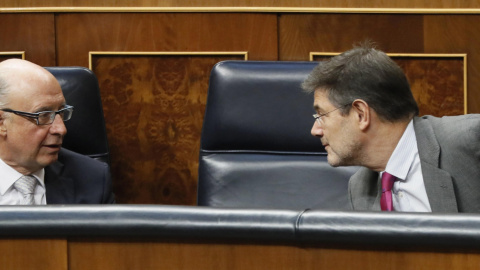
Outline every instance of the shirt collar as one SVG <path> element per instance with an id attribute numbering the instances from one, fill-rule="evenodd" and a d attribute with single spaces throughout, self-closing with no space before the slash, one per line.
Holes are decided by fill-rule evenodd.
<path id="1" fill-rule="evenodd" d="M 391 156 L 387 164 L 385 171 L 395 176 L 400 180 L 405 180 L 411 168 L 414 161 L 415 156 L 418 152 L 417 143 L 415 133 L 413 126 L 413 118 L 409 123 Z"/>
<path id="2" fill-rule="evenodd" d="M 2 160 L 0 158 L 0 195 L 3 196 L 11 187 L 11 186 L 23 175 L 8 165 Z M 33 173 L 32 175 L 36 177 L 39 182 L 41 186 L 45 187 L 44 181 L 44 177 L 45 173 L 44 169 L 42 169 L 38 171 Z"/>

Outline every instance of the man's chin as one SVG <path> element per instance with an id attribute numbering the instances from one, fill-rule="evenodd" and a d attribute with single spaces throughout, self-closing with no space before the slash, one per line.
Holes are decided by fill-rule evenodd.
<path id="1" fill-rule="evenodd" d="M 39 163 L 43 165 L 45 167 L 57 161 L 58 159 L 58 152 L 54 153 L 51 153 L 43 157 Z"/>
<path id="2" fill-rule="evenodd" d="M 330 166 L 335 167 L 347 166 L 351 166 L 353 165 L 351 161 L 351 160 L 345 158 L 341 158 L 337 155 L 334 153 L 330 152 L 327 156 L 327 161 Z"/>
<path id="3" fill-rule="evenodd" d="M 333 158 L 330 154 L 328 154 L 327 159 L 328 164 L 333 167 L 337 167 L 341 166 L 341 165 L 338 159 Z"/>

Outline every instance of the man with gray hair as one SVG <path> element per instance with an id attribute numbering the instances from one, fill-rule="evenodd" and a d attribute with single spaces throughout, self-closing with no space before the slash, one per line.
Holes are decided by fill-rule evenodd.
<path id="1" fill-rule="evenodd" d="M 418 212 L 480 212 L 480 128 L 480 115 L 475 114 L 437 118 L 432 116 L 418 117 L 418 106 L 412 95 L 409 84 L 401 68 L 383 52 L 378 50 L 367 44 L 354 48 L 318 65 L 302 84 L 304 90 L 314 94 L 315 121 L 311 131 L 312 135 L 318 137 L 328 153 L 328 163 L 333 166 L 363 166 L 349 181 L 348 194 L 352 210 L 372 210 Z"/>
<path id="2" fill-rule="evenodd" d="M 26 60 L 10 59 L 0 63 L 0 205 L 16 205 L 20 204 L 35 205 L 49 204 L 102 203 L 114 203 L 114 197 L 111 191 L 111 182 L 108 165 L 62 148 L 62 141 L 67 132 L 64 122 L 71 119 L 74 107 L 67 105 L 59 84 L 53 75 L 43 68 Z"/>

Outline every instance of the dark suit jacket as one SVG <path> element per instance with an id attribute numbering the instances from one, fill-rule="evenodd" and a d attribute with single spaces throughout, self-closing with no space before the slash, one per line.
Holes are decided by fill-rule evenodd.
<path id="1" fill-rule="evenodd" d="M 480 114 L 471 114 L 469 115 L 439 118 L 430 116 L 415 117 L 413 122 L 416 135 L 420 162 L 426 190 L 432 212 L 467 212 L 480 213 Z M 378 179 L 378 173 L 362 167 L 358 172 L 350 178 L 349 187 L 349 197 L 352 209 L 357 210 L 380 210 L 381 185 Z"/>
<path id="2" fill-rule="evenodd" d="M 58 157 L 58 161 L 50 165 L 45 168 L 45 175 L 46 197 L 47 204 L 100 204 L 115 203 L 114 197 L 111 187 L 111 179 L 108 165 L 104 163 L 83 155 L 65 149 L 61 149 Z"/>

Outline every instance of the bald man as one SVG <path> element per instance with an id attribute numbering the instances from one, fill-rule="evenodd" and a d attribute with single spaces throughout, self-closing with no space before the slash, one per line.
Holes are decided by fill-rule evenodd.
<path id="1" fill-rule="evenodd" d="M 56 204 L 93 204 L 114 203 L 114 196 L 111 190 L 111 182 L 108 165 L 62 148 L 62 141 L 67 132 L 64 122 L 69 120 L 73 113 L 73 107 L 66 104 L 60 85 L 52 74 L 45 69 L 29 61 L 16 59 L 9 59 L 0 63 L 0 205 L 20 205 L 24 204 L 33 205 Z"/>

